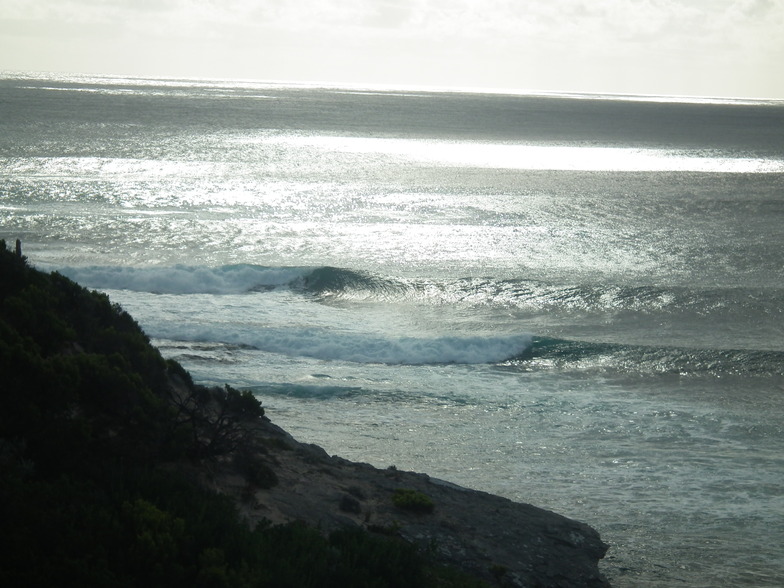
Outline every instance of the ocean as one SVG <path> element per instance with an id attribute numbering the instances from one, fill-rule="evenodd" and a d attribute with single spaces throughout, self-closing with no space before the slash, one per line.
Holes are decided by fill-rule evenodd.
<path id="1" fill-rule="evenodd" d="M 0 238 L 22 241 L 23 253 L 39 269 L 55 270 L 108 295 L 132 314 L 165 356 L 178 360 L 201 382 L 248 388 L 258 395 L 272 420 L 300 439 L 352 460 L 416 471 L 559 512 L 594 526 L 611 547 L 601 569 L 617 587 L 782 586 L 784 574 L 784 102 L 570 94 L 511 94 L 249 82 L 23 74 L 0 74 Z"/>

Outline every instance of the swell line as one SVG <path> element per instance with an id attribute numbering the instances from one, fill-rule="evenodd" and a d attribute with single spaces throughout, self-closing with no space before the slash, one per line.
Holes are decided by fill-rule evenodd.
<path id="1" fill-rule="evenodd" d="M 369 272 L 328 266 L 312 267 L 272 267 L 249 264 L 238 264 L 215 267 L 178 265 L 171 267 L 92 266 L 59 268 L 61 273 L 87 287 L 167 294 L 242 294 L 286 288 L 326 301 L 341 300 L 356 302 L 415 303 L 437 305 L 490 306 L 541 312 L 571 311 L 590 312 L 661 312 L 706 315 L 718 312 L 750 317 L 778 317 L 784 304 L 784 292 L 778 289 L 596 284 L 551 283 L 523 278 L 501 279 L 486 277 L 439 280 L 423 278 L 401 278 L 381 276 Z"/>
<path id="2" fill-rule="evenodd" d="M 709 375 L 713 376 L 730 375 L 757 376 L 784 376 L 784 352 L 767 350 L 713 349 L 689 348 L 664 345 L 660 346 L 624 345 L 608 343 L 599 343 L 533 336 L 530 346 L 519 356 L 508 363 L 530 370 L 561 369 L 566 370 L 633 373 L 642 375 L 651 374 L 675 374 L 685 376 Z"/>
<path id="3" fill-rule="evenodd" d="M 214 342 L 294 357 L 307 357 L 321 360 L 396 365 L 487 364 L 499 363 L 521 356 L 532 342 L 529 335 L 481 336 L 398 336 L 374 333 L 356 332 L 320 327 L 255 327 L 187 325 L 176 322 L 161 322 L 151 328 L 151 337 L 173 341 Z"/>

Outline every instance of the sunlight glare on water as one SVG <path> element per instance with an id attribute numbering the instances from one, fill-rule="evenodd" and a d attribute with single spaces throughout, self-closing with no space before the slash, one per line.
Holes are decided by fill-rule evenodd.
<path id="1" fill-rule="evenodd" d="M 421 163 L 503 169 L 569 171 L 646 171 L 650 172 L 673 171 L 755 173 L 784 173 L 784 162 L 772 159 L 744 157 L 715 157 L 710 152 L 679 150 L 635 149 L 630 148 L 489 143 L 478 141 L 448 141 L 322 136 L 294 136 L 287 139 L 299 144 L 320 148 L 326 151 L 350 153 L 375 153 L 398 157 Z"/>

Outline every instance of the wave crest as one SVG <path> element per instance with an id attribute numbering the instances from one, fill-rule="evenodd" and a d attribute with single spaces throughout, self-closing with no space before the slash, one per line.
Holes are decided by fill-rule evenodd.
<path id="1" fill-rule="evenodd" d="M 158 338 L 185 341 L 219 341 L 230 344 L 247 346 L 261 351 L 291 356 L 362 363 L 372 363 L 397 365 L 477 364 L 500 363 L 524 354 L 532 342 L 529 335 L 485 337 L 481 336 L 397 337 L 342 331 L 320 328 L 260 328 L 244 331 L 228 330 L 217 332 L 221 328 L 188 330 L 187 325 L 157 325 L 154 336 Z"/>
<path id="2" fill-rule="evenodd" d="M 467 278 L 448 280 L 417 279 L 384 277 L 367 272 L 327 266 L 305 267 L 271 267 L 248 264 L 215 267 L 178 265 L 171 267 L 136 267 L 108 266 L 66 267 L 58 271 L 85 286 L 94 288 L 170 294 L 238 294 L 286 288 L 325 299 L 433 304 L 453 304 L 475 307 L 495 306 L 537 312 L 608 312 L 627 311 L 647 313 L 656 312 L 686 312 L 701 315 L 727 311 L 762 316 L 778 313 L 782 303 L 781 291 L 738 288 L 693 288 L 682 286 L 623 286 L 608 284 L 561 284 L 525 279 Z"/>
<path id="3" fill-rule="evenodd" d="M 302 280 L 313 271 L 313 268 L 299 267 L 270 267 L 247 264 L 239 264 L 216 267 L 178 265 L 171 267 L 142 267 L 102 266 L 68 267 L 58 270 L 63 274 L 86 287 L 164 294 L 237 294 L 286 286 Z"/>
<path id="4" fill-rule="evenodd" d="M 514 359 L 514 363 L 531 370 L 550 369 L 646 374 L 674 374 L 682 376 L 715 376 L 730 375 L 753 376 L 784 376 L 784 352 L 767 350 L 707 349 L 660 346 L 625 345 L 567 340 L 541 337 L 533 337 L 530 345 L 522 355 Z"/>
<path id="5" fill-rule="evenodd" d="M 98 266 L 66 267 L 58 269 L 60 273 L 87 287 L 114 290 L 124 290 L 162 294 L 238 294 L 286 287 L 320 296 L 332 296 L 353 292 L 378 293 L 382 291 L 397 291 L 402 285 L 364 272 L 325 266 L 318 267 L 294 266 L 271 267 L 249 264 L 237 264 L 216 267 L 181 265 L 166 267 Z"/>

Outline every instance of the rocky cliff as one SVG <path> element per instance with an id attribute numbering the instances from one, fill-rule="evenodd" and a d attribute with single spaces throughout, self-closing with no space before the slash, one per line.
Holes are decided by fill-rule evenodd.
<path id="1" fill-rule="evenodd" d="M 363 528 L 371 532 L 397 535 L 427 550 L 443 563 L 457 567 L 494 585 L 527 587 L 596 588 L 609 585 L 599 572 L 597 563 L 608 550 L 596 531 L 589 526 L 543 509 L 463 487 L 419 473 L 379 468 L 329 455 L 317 446 L 299 443 L 287 433 L 264 418 L 254 429 L 256 456 L 276 473 L 278 484 L 266 489 L 256 487 L 227 462 L 211 471 L 209 484 L 215 489 L 233 496 L 247 521 L 254 522 L 265 519 L 278 523 L 301 521 L 327 531 L 347 526 Z M 410 495 L 426 497 L 428 508 L 395 500 L 400 491 L 412 491 Z"/>

